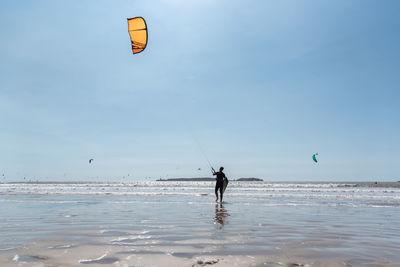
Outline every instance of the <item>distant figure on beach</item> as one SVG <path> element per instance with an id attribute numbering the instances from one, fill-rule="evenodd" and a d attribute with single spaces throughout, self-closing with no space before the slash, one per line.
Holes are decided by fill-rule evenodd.
<path id="1" fill-rule="evenodd" d="M 219 172 L 216 172 L 212 167 L 213 175 L 217 176 L 216 177 L 216 184 L 215 188 L 216 202 L 218 201 L 218 189 L 220 192 L 220 201 L 222 202 L 223 197 L 224 181 L 228 179 L 227 178 L 223 172 L 224 168 L 225 167 L 220 167 Z"/>

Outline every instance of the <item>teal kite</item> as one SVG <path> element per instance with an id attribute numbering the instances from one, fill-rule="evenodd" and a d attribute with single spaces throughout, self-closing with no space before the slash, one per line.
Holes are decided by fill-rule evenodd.
<path id="1" fill-rule="evenodd" d="M 316 157 L 318 154 L 319 153 L 314 153 L 316 154 L 313 154 L 312 158 L 315 163 L 317 163 L 318 162 L 316 158 Z"/>

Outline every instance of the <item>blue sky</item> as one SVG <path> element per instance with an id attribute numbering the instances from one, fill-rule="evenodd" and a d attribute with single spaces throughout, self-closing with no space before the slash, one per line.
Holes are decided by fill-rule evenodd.
<path id="1" fill-rule="evenodd" d="M 265 180 L 284 181 L 290 180 L 339 181 L 400 181 L 400 113 L 399 100 L 400 68 L 399 1 L 311 1 L 194 1 L 172 0 L 150 1 L 0 1 L 0 172 L 5 174 L 3 180 L 37 179 L 42 180 L 127 180 L 134 181 L 152 178 L 209 176 L 207 157 L 215 167 L 225 166 L 228 178 L 259 177 Z M 149 42 L 145 52 L 135 55 L 131 53 L 126 18 L 143 15 L 149 28 Z M 319 151 L 319 164 L 314 164 L 310 156 Z M 95 158 L 90 166 L 88 158 Z"/>

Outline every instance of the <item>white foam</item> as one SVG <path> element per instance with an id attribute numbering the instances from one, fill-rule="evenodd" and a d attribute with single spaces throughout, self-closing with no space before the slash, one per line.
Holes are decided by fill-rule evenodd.
<path id="1" fill-rule="evenodd" d="M 34 195 L 89 195 L 114 196 L 190 196 L 203 198 L 209 196 L 213 196 L 214 182 L 163 182 L 158 181 L 154 182 L 114 183 L 74 183 L 56 184 L 52 183 L 44 184 L 0 184 L 0 195 L 19 195 L 23 194 Z M 232 181 L 226 194 L 231 197 L 287 198 L 323 199 L 334 200 L 374 200 L 387 201 L 400 204 L 400 188 L 360 187 L 354 187 L 355 184 L 339 183 L 278 183 L 256 182 L 238 182 Z M 70 200 L 39 199 L 35 199 L 31 201 L 54 203 L 78 203 L 79 201 Z M 1 202 L 12 201 L 21 201 L 4 198 L 0 200 Z M 63 214 L 67 217 L 72 217 L 72 214 Z"/>
<path id="2" fill-rule="evenodd" d="M 89 263 L 99 261 L 106 257 L 108 253 L 106 253 L 101 256 L 97 258 L 93 259 L 81 259 L 80 258 L 79 263 Z"/>
<path id="3" fill-rule="evenodd" d="M 125 237 L 121 237 L 111 240 L 110 242 L 114 243 L 127 241 L 140 240 L 149 239 L 153 237 L 150 235 L 136 235 L 134 236 Z"/>
<path id="4" fill-rule="evenodd" d="M 12 260 L 16 262 L 20 261 L 19 260 L 19 256 L 17 253 L 13 258 Z"/>
<path id="5" fill-rule="evenodd" d="M 51 246 L 47 248 L 52 249 L 60 249 L 67 248 L 71 248 L 74 246 L 72 245 L 60 245 L 58 246 Z"/>

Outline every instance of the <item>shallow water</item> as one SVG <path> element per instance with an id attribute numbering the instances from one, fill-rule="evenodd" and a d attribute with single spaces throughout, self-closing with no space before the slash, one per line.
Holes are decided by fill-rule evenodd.
<path id="1" fill-rule="evenodd" d="M 312 265 L 325 264 L 345 266 L 378 265 L 397 266 L 400 262 L 400 188 L 353 187 L 337 183 L 297 183 L 230 182 L 222 204 L 216 204 L 213 189 L 214 184 L 209 182 L 139 182 L 130 184 L 118 183 L 35 184 L 0 184 L 0 264 L 24 263 L 29 264 L 98 264 L 102 265 L 132 263 L 147 266 L 158 257 L 168 257 L 159 264 L 165 262 L 191 265 L 202 257 L 217 261 L 217 266 L 237 262 L 246 265 L 252 264 L 270 266 L 295 262 Z"/>

